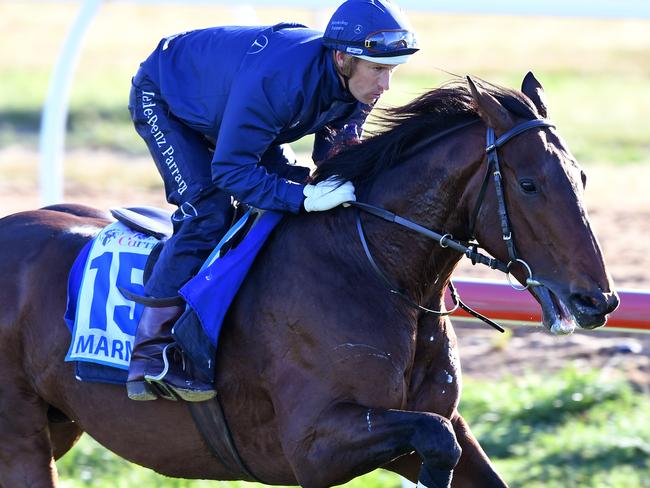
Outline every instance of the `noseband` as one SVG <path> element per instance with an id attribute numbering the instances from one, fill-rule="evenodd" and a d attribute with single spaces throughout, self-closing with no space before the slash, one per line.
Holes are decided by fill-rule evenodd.
<path id="1" fill-rule="evenodd" d="M 487 170 L 474 210 L 470 219 L 470 235 L 474 235 L 475 224 L 484 199 L 491 173 L 494 180 L 503 239 L 507 248 L 509 260 L 507 263 L 487 256 L 478 252 L 478 244 L 455 240 L 451 234 L 443 235 L 384 209 L 370 204 L 359 202 L 349 202 L 352 206 L 390 222 L 403 226 L 438 242 L 441 247 L 455 250 L 463 254 L 475 264 L 479 263 L 506 273 L 509 283 L 514 289 L 522 291 L 531 286 L 541 286 L 538 281 L 534 280 L 530 266 L 522 259 L 518 257 L 512 237 L 511 227 L 507 212 L 498 155 L 498 149 L 518 135 L 531 129 L 539 127 L 556 127 L 547 119 L 534 119 L 516 125 L 497 139 L 493 128 L 487 127 L 486 140 Z M 425 312 L 440 316 L 448 315 L 460 308 L 503 332 L 503 329 L 491 320 L 470 308 L 461 301 L 451 281 L 449 287 L 454 305 L 453 309 L 444 311 L 432 310 L 412 301 L 405 292 L 395 287 L 373 258 L 366 239 L 360 217 L 360 212 L 357 212 L 356 220 L 359 236 L 365 253 L 374 271 L 393 293 L 401 297 L 413 306 Z M 518 263 L 526 269 L 528 275 L 525 286 L 517 286 L 512 280 L 510 273 L 512 267 Z M 470 125 L 466 123 L 440 134 L 440 136 L 446 136 Z"/>

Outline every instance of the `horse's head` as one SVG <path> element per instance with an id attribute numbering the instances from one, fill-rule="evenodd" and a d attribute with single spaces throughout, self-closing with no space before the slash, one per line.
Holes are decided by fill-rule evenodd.
<path id="1" fill-rule="evenodd" d="M 542 86 L 529 72 L 522 83 L 522 91 L 536 111 L 535 117 L 543 121 L 531 123 L 507 109 L 490 91 L 468 78 L 469 87 L 478 113 L 486 125 L 494 130 L 496 139 L 485 144 L 490 173 L 500 169 L 500 176 L 491 174 L 483 202 L 476 208 L 475 234 L 482 246 L 499 259 L 510 263 L 511 273 L 528 288 L 543 308 L 543 324 L 554 333 L 563 334 L 572 332 L 576 326 L 591 329 L 605 325 L 608 316 L 618 305 L 619 301 L 606 268 L 598 242 L 591 229 L 583 199 L 586 176 L 553 125 L 545 120 L 548 115 Z M 478 174 L 473 180 L 472 194 L 478 195 L 484 176 Z M 499 204 L 498 179 L 503 187 L 504 205 Z"/>
<path id="2" fill-rule="evenodd" d="M 586 177 L 547 117 L 547 110 L 542 87 L 530 72 L 525 78 L 521 92 L 467 79 L 469 87 L 455 83 L 431 91 L 402 107 L 387 110 L 379 119 L 384 130 L 360 144 L 348 148 L 321 165 L 315 176 L 316 182 L 332 177 L 355 182 L 358 200 L 383 208 L 449 236 L 467 238 L 474 235 L 482 246 L 501 262 L 497 267 L 505 268 L 531 291 L 542 307 L 544 325 L 555 333 L 571 333 L 576 325 L 590 329 L 605 325 L 606 317 L 619 305 L 598 244 L 591 230 L 582 198 Z M 403 289 L 414 288 L 413 295 L 442 292 L 440 277 L 449 277 L 459 256 L 410 234 L 374 229 L 374 238 L 392 277 L 398 280 Z M 490 129 L 477 130 L 477 116 Z M 432 259 L 432 248 L 447 255 Z"/>

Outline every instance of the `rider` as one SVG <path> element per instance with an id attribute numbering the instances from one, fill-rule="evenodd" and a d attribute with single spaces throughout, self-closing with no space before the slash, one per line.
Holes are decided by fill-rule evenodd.
<path id="1" fill-rule="evenodd" d="M 143 62 L 133 80 L 129 107 L 136 130 L 145 141 L 164 181 L 167 201 L 179 207 L 172 215 L 173 235 L 166 242 L 144 292 L 151 300 L 143 312 L 136 334 L 127 383 L 128 396 L 135 400 L 154 400 L 158 395 L 147 380 L 160 382 L 187 401 L 203 401 L 215 395 L 214 387 L 191 378 L 188 372 L 174 364 L 163 376 L 163 347 L 172 342 L 171 329 L 185 307 L 169 301 L 198 269 L 228 228 L 233 214 L 232 198 L 258 208 L 285 212 L 324 211 L 356 198 L 352 182 L 304 184 L 310 170 L 296 165 L 287 143 L 315 132 L 312 158 L 318 164 L 338 145 L 358 141 L 368 112 L 388 86 L 394 68 L 418 50 L 411 26 L 402 11 L 389 0 L 348 0 L 335 11 L 323 34 L 298 24 L 283 23 L 270 27 L 216 27 L 185 32 L 161 40 L 156 50 Z"/>

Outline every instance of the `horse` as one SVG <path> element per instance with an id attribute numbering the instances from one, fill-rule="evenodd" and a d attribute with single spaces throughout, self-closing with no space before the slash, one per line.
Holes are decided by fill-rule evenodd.
<path id="1" fill-rule="evenodd" d="M 458 410 L 462 381 L 457 339 L 445 308 L 445 289 L 462 255 L 448 244 L 475 241 L 533 294 L 543 309 L 543 325 L 561 334 L 574 326 L 590 329 L 602 326 L 618 303 L 598 242 L 591 229 L 583 200 L 585 174 L 548 118 L 544 90 L 532 73 L 527 74 L 519 91 L 468 77 L 425 93 L 407 105 L 389 110 L 384 118 L 385 129 L 338 153 L 316 169 L 314 181 L 334 177 L 355 182 L 358 199 L 445 235 L 439 242 L 348 205 L 315 215 L 287 215 L 264 246 L 229 311 L 219 340 L 215 384 L 235 445 L 250 476 L 235 472 L 215 458 L 201 437 L 184 401 L 130 402 L 123 386 L 76 381 L 72 364 L 63 361 L 71 338 L 64 321 L 67 275 L 82 246 L 110 221 L 103 211 L 76 204 L 62 204 L 5 216 L 0 224 L 0 488 L 57 486 L 56 459 L 64 455 L 84 432 L 121 457 L 171 477 L 213 479 L 255 479 L 267 484 L 294 484 L 314 488 L 336 485 L 381 467 L 400 474 L 424 487 L 507 487 Z M 487 163 L 498 154 L 501 162 L 493 172 Z M 379 268 L 392 287 L 376 274 Z M 365 249 L 358 230 L 363 226 Z"/>

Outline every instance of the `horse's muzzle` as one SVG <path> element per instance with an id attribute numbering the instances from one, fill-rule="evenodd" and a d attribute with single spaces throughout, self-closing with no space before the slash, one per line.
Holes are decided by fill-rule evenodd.
<path id="1" fill-rule="evenodd" d="M 542 310 L 542 319 L 544 326 L 556 335 L 564 335 L 572 333 L 576 327 L 587 329 L 593 329 L 605 325 L 608 314 L 615 310 L 619 303 L 618 295 L 614 292 L 577 291 L 572 293 L 562 293 L 545 283 L 540 286 L 532 287 L 531 291 L 540 303 Z"/>
<path id="2" fill-rule="evenodd" d="M 593 329 L 605 325 L 608 315 L 614 311 L 618 306 L 620 302 L 618 295 L 614 291 L 605 293 L 598 291 L 596 292 L 575 292 L 569 295 L 568 300 L 569 307 L 573 314 L 579 326 L 584 329 Z"/>

